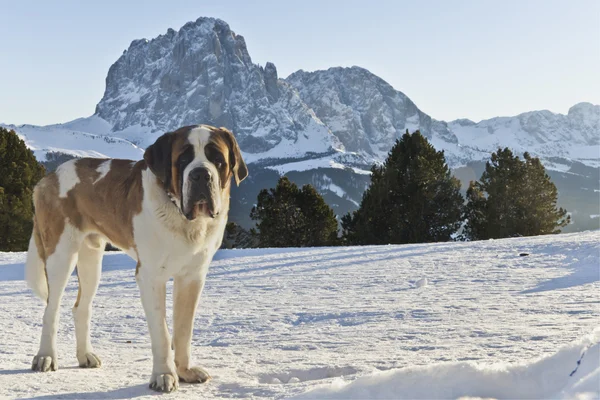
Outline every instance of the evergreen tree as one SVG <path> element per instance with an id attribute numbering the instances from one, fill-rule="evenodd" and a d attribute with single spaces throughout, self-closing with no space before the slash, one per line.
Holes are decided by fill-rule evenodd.
<path id="1" fill-rule="evenodd" d="M 33 210 L 32 195 L 34 186 L 44 175 L 44 169 L 36 160 L 33 154 L 15 132 L 0 127 L 0 251 L 23 251 L 27 249 L 33 225 Z"/>
<path id="2" fill-rule="evenodd" d="M 251 232 L 245 229 L 241 226 L 234 222 L 228 222 L 225 229 L 224 236 L 221 248 L 225 249 L 240 248 L 254 248 L 258 246 L 258 244 L 255 236 L 252 235 Z"/>
<path id="3" fill-rule="evenodd" d="M 256 204 L 253 208 L 250 215 L 253 220 L 258 221 L 254 233 L 258 238 L 260 247 L 302 247 L 335 245 L 337 241 L 337 233 L 338 229 L 336 217 L 333 211 L 311 185 L 305 185 L 300 189 L 286 177 L 281 177 L 275 189 L 264 189 L 259 193 Z"/>
<path id="4" fill-rule="evenodd" d="M 558 195 L 556 187 L 551 181 L 539 159 L 525 153 L 523 161 L 509 149 L 505 148 L 493 153 L 490 161 L 486 163 L 486 168 L 479 181 L 471 183 L 467 193 L 467 202 L 464 215 L 467 221 L 464 233 L 466 237 L 473 240 L 519 236 L 529 236 L 556 233 L 571 221 L 565 209 L 555 207 Z"/>
<path id="5" fill-rule="evenodd" d="M 460 228 L 461 211 L 463 199 L 460 193 L 460 182 L 452 177 L 442 151 L 437 151 L 418 130 L 412 134 L 407 131 L 391 150 L 383 165 L 372 167 L 371 184 L 364 194 L 359 209 L 342 218 L 343 239 L 347 244 L 368 244 L 409 243 L 447 241 Z"/>

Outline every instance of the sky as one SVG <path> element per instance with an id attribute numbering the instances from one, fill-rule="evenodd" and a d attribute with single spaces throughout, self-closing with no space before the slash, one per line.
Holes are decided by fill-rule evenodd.
<path id="1" fill-rule="evenodd" d="M 43 125 L 64 122 L 91 115 L 103 94 L 108 70 L 134 39 L 155 37 L 166 32 L 169 27 L 177 30 L 187 22 L 205 16 L 221 18 L 238 34 L 244 35 L 253 62 L 263 65 L 269 60 L 276 65 L 281 78 L 299 69 L 311 71 L 337 66 L 361 66 L 379 76 L 412 99 L 422 111 L 439 120 L 467 118 L 477 121 L 498 116 L 516 115 L 522 112 L 545 109 L 565 115 L 573 104 L 585 101 L 600 105 L 600 0 L 439 0 L 406 1 L 348 0 L 264 1 L 228 0 L 62 1 L 0 0 L 0 123 Z"/>

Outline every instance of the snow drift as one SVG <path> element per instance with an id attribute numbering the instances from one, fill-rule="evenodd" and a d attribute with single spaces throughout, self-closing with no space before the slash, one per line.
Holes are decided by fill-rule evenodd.
<path id="1" fill-rule="evenodd" d="M 600 397 L 600 328 L 578 342 L 562 348 L 556 354 L 528 364 L 517 365 L 501 364 L 486 366 L 472 362 L 442 363 L 421 367 L 411 367 L 377 373 L 359 378 L 351 382 L 338 378 L 331 383 L 315 389 L 294 398 L 299 399 L 453 399 L 461 398 L 534 399 L 562 398 L 567 399 L 594 399 Z"/>

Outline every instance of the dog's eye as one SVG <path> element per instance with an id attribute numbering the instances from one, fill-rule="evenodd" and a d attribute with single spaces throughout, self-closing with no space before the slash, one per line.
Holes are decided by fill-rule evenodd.
<path id="1" fill-rule="evenodd" d="M 225 161 L 222 155 L 219 154 L 215 156 L 215 158 L 214 163 L 216 167 L 220 169 L 221 168 L 224 166 L 225 162 Z"/>
<path id="2" fill-rule="evenodd" d="M 181 154 L 178 160 L 180 164 L 184 166 L 190 163 L 193 159 L 193 148 L 189 147 Z"/>

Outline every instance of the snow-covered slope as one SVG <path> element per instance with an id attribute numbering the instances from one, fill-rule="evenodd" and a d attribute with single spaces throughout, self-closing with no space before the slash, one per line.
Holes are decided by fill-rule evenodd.
<path id="1" fill-rule="evenodd" d="M 35 157 L 40 161 L 47 161 L 48 155 L 54 153 L 77 157 L 140 159 L 143 155 L 144 149 L 139 147 L 128 141 L 111 135 L 106 135 L 108 124 L 96 116 L 82 118 L 68 123 L 45 126 L 23 125 L 17 126 L 0 124 L 7 129 L 16 131 L 26 144 L 34 153 Z"/>
<path id="2" fill-rule="evenodd" d="M 345 398 L 364 390 L 362 398 L 381 397 L 391 388 L 394 398 L 423 397 L 495 396 L 499 398 L 560 398 L 566 388 L 565 398 L 575 398 L 578 393 L 593 391 L 598 399 L 598 336 L 584 337 L 600 325 L 600 231 L 571 234 L 463 243 L 297 249 L 220 250 L 211 266 L 194 328 L 192 353 L 195 363 L 206 367 L 214 379 L 204 386 L 182 385 L 175 398 L 287 398 L 328 384 L 330 389 L 306 396 Z M 103 363 L 101 369 L 77 369 L 71 308 L 77 296 L 77 276 L 71 276 L 62 304 L 58 338 L 59 371 L 45 374 L 30 372 L 30 363 L 38 347 L 44 304 L 33 296 L 23 280 L 24 253 L 0 253 L 0 397 L 49 399 L 156 398 L 147 385 L 152 364 L 149 337 L 135 279 L 135 263 L 122 253 L 108 253 L 103 260 L 103 273 L 92 320 L 92 342 Z M 167 305 L 171 308 L 172 288 L 169 284 Z M 545 355 L 552 358 L 534 362 Z M 170 309 L 167 323 L 172 324 Z"/>
<path id="3" fill-rule="evenodd" d="M 561 170 L 563 164 L 551 160 L 559 158 L 580 162 L 587 165 L 596 167 L 600 166 L 600 105 L 595 105 L 588 103 L 579 103 L 570 108 L 567 115 L 553 113 L 547 110 L 527 112 L 513 117 L 500 117 L 482 121 L 477 124 L 467 120 L 459 120 L 449 123 L 449 127 L 458 139 L 458 143 L 467 148 L 487 154 L 499 147 L 509 147 L 519 153 L 528 152 L 545 160 L 547 168 Z"/>

